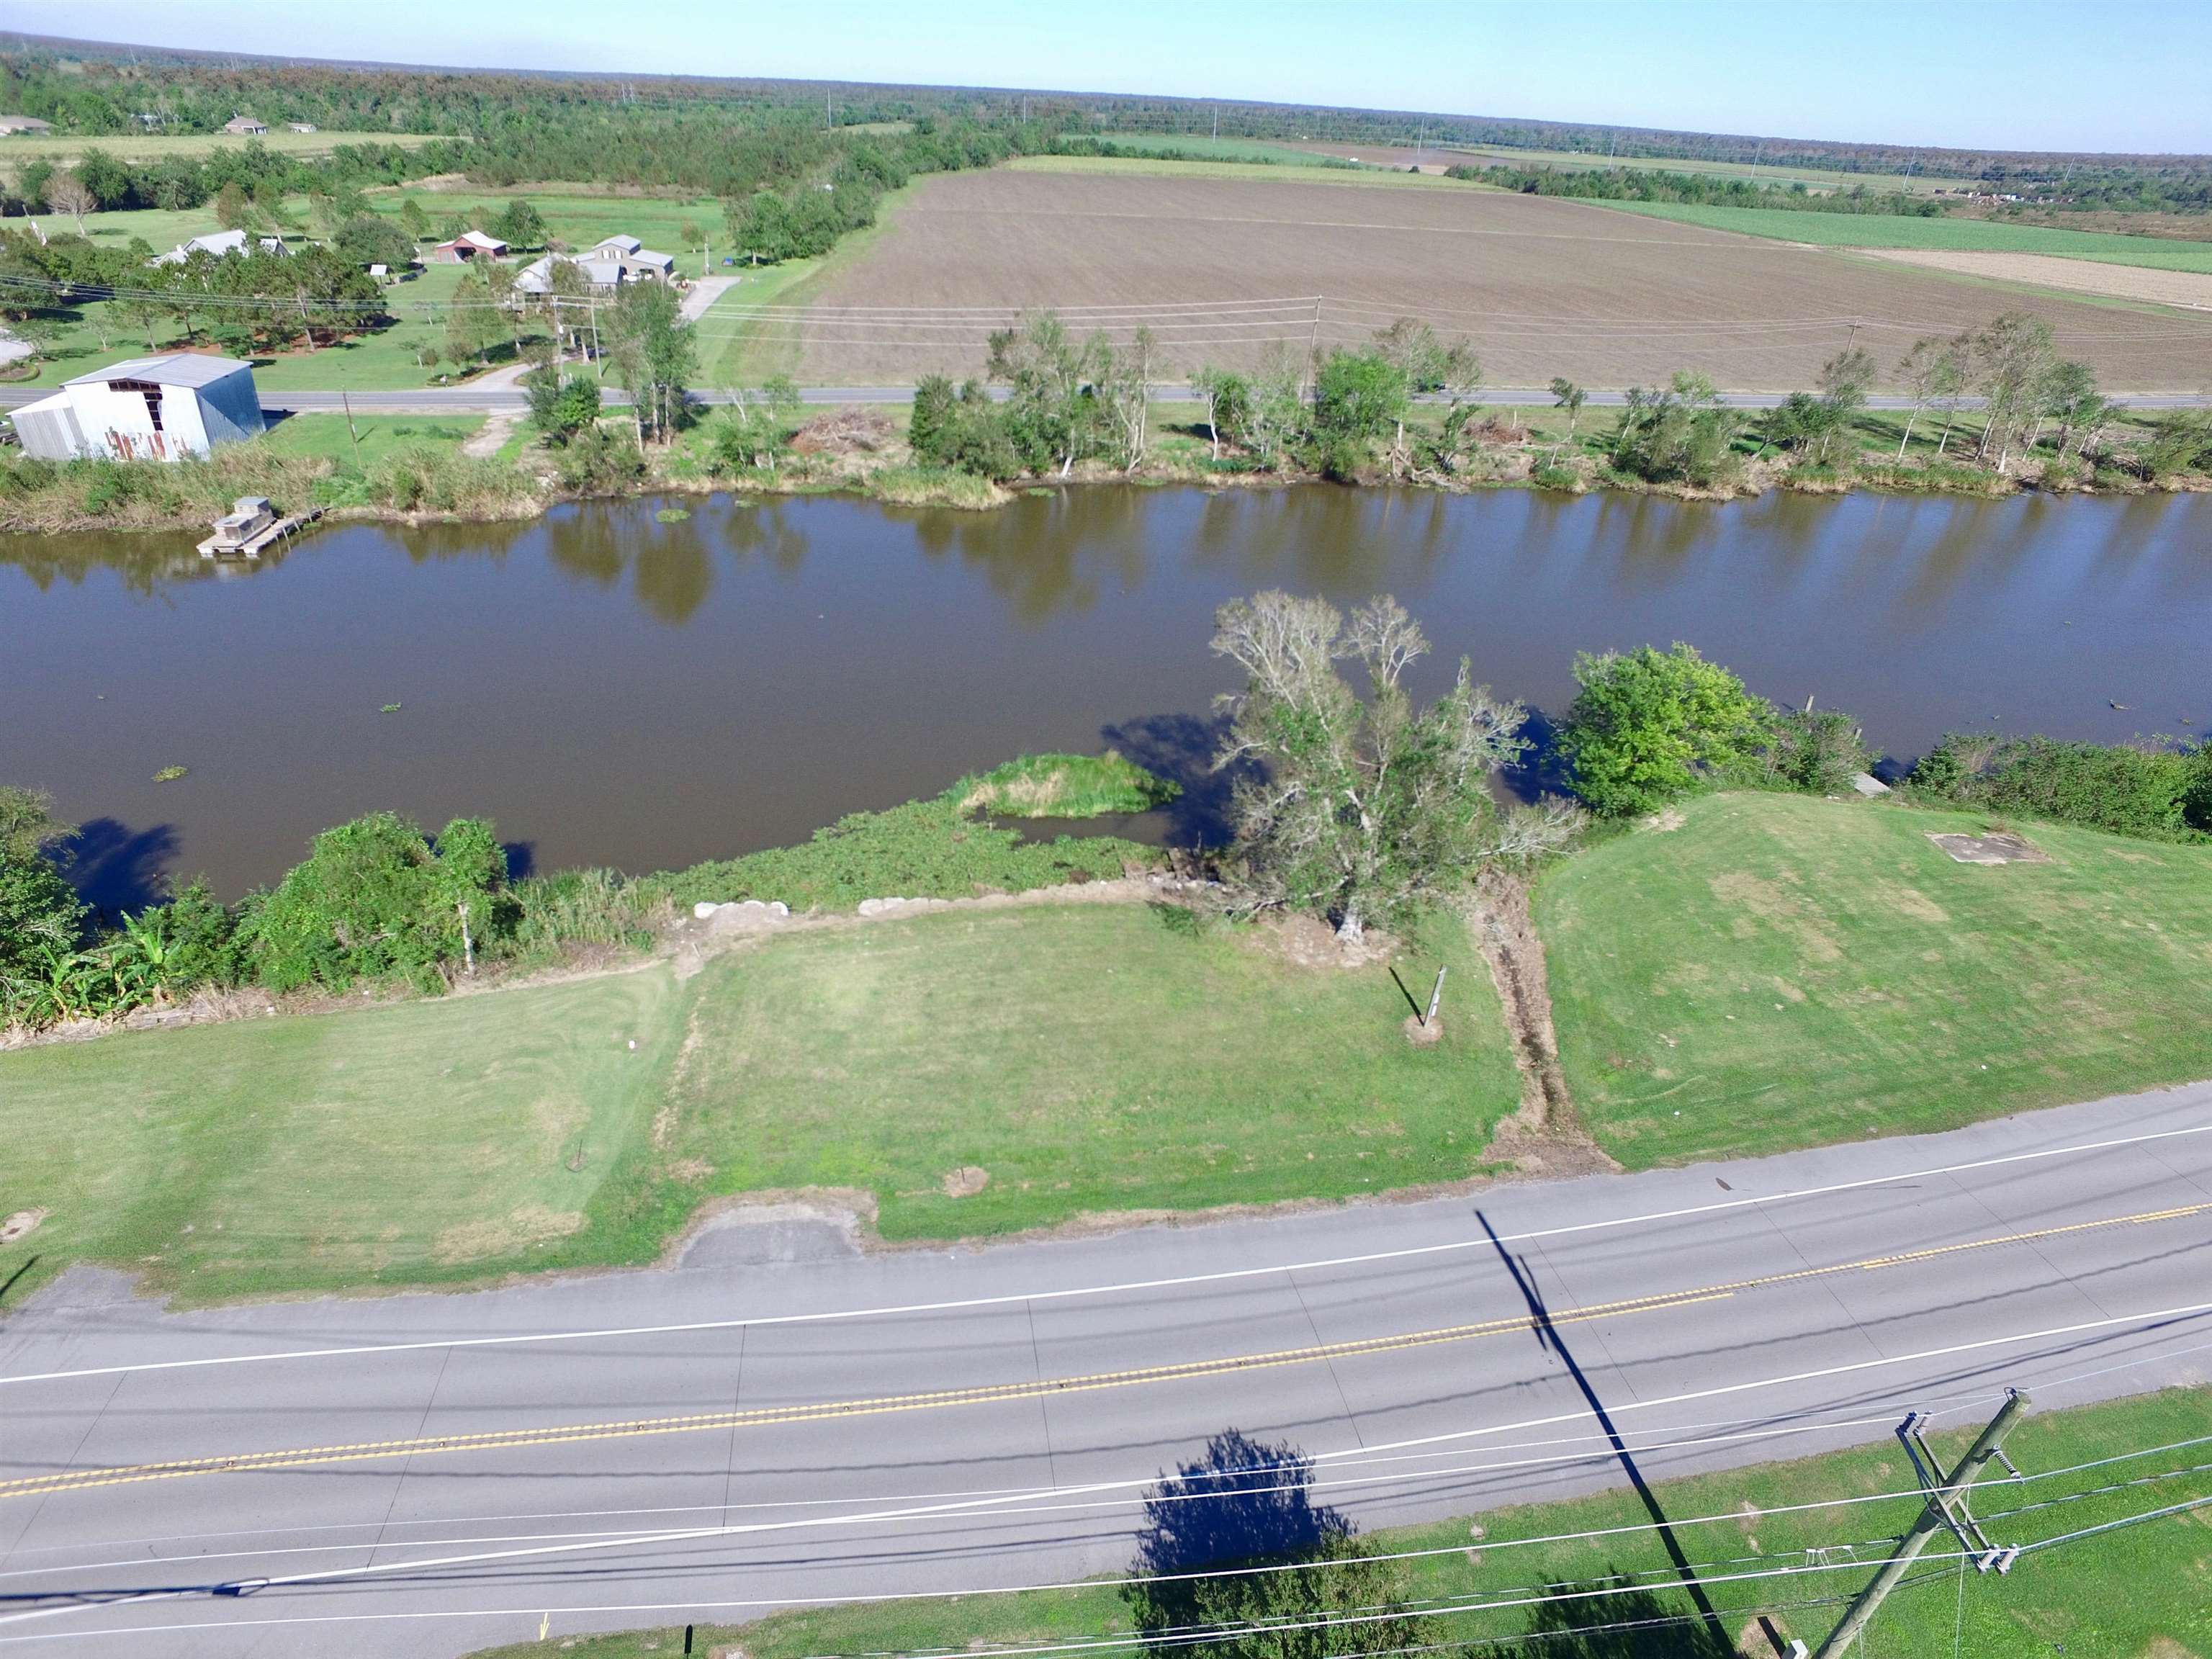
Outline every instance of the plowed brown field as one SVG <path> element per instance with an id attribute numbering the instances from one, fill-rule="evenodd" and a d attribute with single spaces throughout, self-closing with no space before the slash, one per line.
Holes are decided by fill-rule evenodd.
<path id="1" fill-rule="evenodd" d="M 1601 388 L 1656 382 L 1683 367 L 1702 369 L 1729 390 L 1784 391 L 1808 386 L 1820 363 L 1855 337 L 1887 368 L 1917 336 L 1976 328 L 2008 306 L 2045 317 L 2064 354 L 2091 364 L 2108 391 L 2197 391 L 2212 385 L 2212 323 L 2154 311 L 2029 295 L 1904 266 L 1478 187 L 1415 191 L 1267 179 L 1064 173 L 1014 168 L 942 175 L 920 183 L 862 255 L 821 284 L 805 314 L 769 318 L 755 325 L 763 345 L 811 385 L 893 385 L 929 372 L 980 373 L 986 333 L 1023 307 L 1059 307 L 1073 325 L 1126 337 L 1140 320 L 1155 329 L 1172 374 L 1209 362 L 1249 365 L 1270 340 L 1296 347 L 1358 341 L 1398 314 L 1415 315 L 1474 339 L 1492 386 L 1540 386 L 1559 374 Z"/>

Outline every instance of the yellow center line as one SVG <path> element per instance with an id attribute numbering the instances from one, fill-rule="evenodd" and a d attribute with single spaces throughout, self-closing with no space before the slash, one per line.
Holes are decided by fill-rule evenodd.
<path id="1" fill-rule="evenodd" d="M 1200 1380 L 1254 1370 L 1365 1357 L 1528 1331 L 1537 1322 L 1531 1316 L 1518 1316 L 1288 1349 L 1052 1379 L 790 1406 L 294 1448 L 56 1473 L 0 1482 L 0 1499 L 216 1474 L 318 1467 L 439 1454 L 488 1451 L 598 1440 L 751 1428 L 1035 1399 L 1054 1395 Z M 2155 1224 L 2212 1212 L 2210 1202 L 2029 1231 L 1549 1312 L 1553 1324 L 1577 1323 L 1668 1310 L 1727 1299 L 1748 1291 L 1834 1276 L 1876 1272 L 1976 1250 L 2033 1243 L 2103 1229 Z"/>

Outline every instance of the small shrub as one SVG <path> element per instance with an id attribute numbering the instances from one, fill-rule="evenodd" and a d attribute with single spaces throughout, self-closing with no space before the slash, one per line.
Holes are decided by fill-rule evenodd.
<path id="1" fill-rule="evenodd" d="M 413 822 L 393 813 L 379 811 L 317 836 L 309 859 L 289 872 L 275 890 L 249 902 L 240 932 L 260 982 L 280 992 L 314 983 L 341 990 L 358 980 L 398 974 L 425 990 L 442 988 L 441 968 L 464 958 L 464 928 L 477 951 L 487 950 L 512 933 L 515 917 L 513 899 L 505 890 L 507 859 L 488 821 L 456 819 L 432 843 Z"/>
<path id="2" fill-rule="evenodd" d="M 1948 735 L 1914 767 L 1909 782 L 1919 793 L 1954 803 L 2085 825 L 2119 835 L 2166 841 L 2197 840 L 2212 831 L 2212 744 L 2182 747 L 2153 742 L 2106 745 L 2034 737 L 2003 738 L 1967 733 Z"/>
<path id="3" fill-rule="evenodd" d="M 1846 793 L 1855 775 L 1868 770 L 1875 758 L 1856 720 L 1838 710 L 1806 711 L 1785 710 L 1775 714 L 1764 763 L 1765 781 L 1815 794 Z"/>
<path id="4" fill-rule="evenodd" d="M 1013 891 L 1121 876 L 1125 864 L 1155 862 L 1157 851 L 1115 838 L 1058 837 L 1048 842 L 1028 842 L 1016 830 L 974 823 L 963 816 L 954 792 L 880 811 L 850 814 L 797 847 L 773 849 L 647 878 L 638 884 L 648 895 L 681 905 L 752 898 L 787 902 L 793 910 L 848 908 L 863 898 L 878 896 L 964 897 L 991 889 Z"/>

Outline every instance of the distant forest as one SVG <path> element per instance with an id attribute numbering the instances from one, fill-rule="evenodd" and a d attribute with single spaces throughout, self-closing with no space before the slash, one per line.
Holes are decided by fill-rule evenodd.
<path id="1" fill-rule="evenodd" d="M 1112 135 L 1212 134 L 1257 140 L 1439 144 L 1559 151 L 1647 166 L 1653 161 L 1726 162 L 1884 174 L 1913 173 L 1972 180 L 1985 192 L 2021 195 L 2042 210 L 2212 213 L 2212 157 L 1982 151 L 1657 131 L 1542 121 L 1143 96 L 691 77 L 632 77 L 349 65 L 15 36 L 0 37 L 0 112 L 45 118 L 62 134 L 210 133 L 240 113 L 351 132 L 452 136 L 468 143 L 426 151 L 422 161 L 492 184 L 562 179 L 683 188 L 733 197 L 846 173 L 855 144 L 873 149 L 880 169 L 896 173 L 975 164 Z"/>

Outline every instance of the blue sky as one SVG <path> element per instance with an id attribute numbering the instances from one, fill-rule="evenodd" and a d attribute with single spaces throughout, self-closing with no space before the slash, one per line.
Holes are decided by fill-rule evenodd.
<path id="1" fill-rule="evenodd" d="M 0 28 L 194 47 L 444 64 L 1018 86 L 1365 106 L 1772 135 L 2014 149 L 2212 151 L 2212 4 L 2206 0 L 1896 4 L 1888 0 L 1533 3 L 1194 0 L 1096 0 L 1086 5 L 823 0 L 691 3 L 682 0 L 0 0 Z"/>

